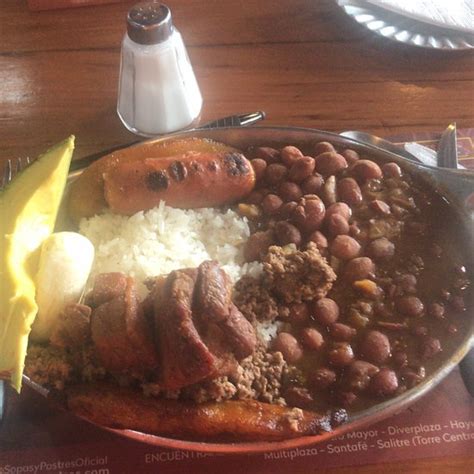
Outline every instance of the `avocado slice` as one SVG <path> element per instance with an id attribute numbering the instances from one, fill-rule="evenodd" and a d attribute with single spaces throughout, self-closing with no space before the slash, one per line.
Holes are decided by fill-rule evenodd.
<path id="1" fill-rule="evenodd" d="M 49 150 L 21 172 L 0 192 L 0 378 L 9 379 L 13 387 L 19 392 L 21 388 L 21 383 L 30 330 L 38 309 L 35 300 L 35 288 L 34 279 L 37 272 L 41 243 L 52 233 L 65 187 L 74 146 L 74 135 Z"/>

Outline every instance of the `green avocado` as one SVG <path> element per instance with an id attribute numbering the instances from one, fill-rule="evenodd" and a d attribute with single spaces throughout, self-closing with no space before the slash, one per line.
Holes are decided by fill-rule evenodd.
<path id="1" fill-rule="evenodd" d="M 74 137 L 71 136 L 49 150 L 21 172 L 4 188 L 0 192 L 0 378 L 9 379 L 16 390 L 20 392 L 29 333 L 37 311 L 34 279 L 38 268 L 39 254 L 42 243 L 53 231 L 58 211 L 67 181 L 68 173 L 74 147 Z"/>

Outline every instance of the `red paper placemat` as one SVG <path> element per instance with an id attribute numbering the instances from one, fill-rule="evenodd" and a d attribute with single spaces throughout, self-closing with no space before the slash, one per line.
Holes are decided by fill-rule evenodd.
<path id="1" fill-rule="evenodd" d="M 403 460 L 449 456 L 467 456 L 472 454 L 474 446 L 474 417 L 473 402 L 456 370 L 436 388 L 413 406 L 398 415 L 359 431 L 352 432 L 324 443 L 302 448 L 251 455 L 217 455 L 159 448 L 129 440 L 97 428 L 65 412 L 52 408 L 44 398 L 26 387 L 21 396 L 11 393 L 8 400 L 7 415 L 0 429 L 0 473 L 60 473 L 67 474 L 151 473 L 159 472 L 163 474 L 188 472 L 209 474 L 220 473 L 225 469 L 226 474 L 241 473 L 274 473 L 290 474 L 307 471 L 311 466 L 320 468 L 385 463 Z M 458 131 L 458 141 L 460 160 L 464 166 L 474 168 L 474 129 Z M 417 134 L 392 137 L 395 142 L 416 141 L 435 149 L 440 134 Z"/>

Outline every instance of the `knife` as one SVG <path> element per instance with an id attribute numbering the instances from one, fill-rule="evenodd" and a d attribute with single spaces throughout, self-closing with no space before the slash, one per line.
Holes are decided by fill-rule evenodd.
<path id="1" fill-rule="evenodd" d="M 458 167 L 457 136 L 456 135 L 456 123 L 452 122 L 443 132 L 440 139 L 438 143 L 437 151 L 438 167 L 457 169 Z"/>

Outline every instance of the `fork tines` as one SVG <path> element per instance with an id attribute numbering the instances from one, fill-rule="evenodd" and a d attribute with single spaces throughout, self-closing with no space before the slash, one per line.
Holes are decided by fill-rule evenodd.
<path id="1" fill-rule="evenodd" d="M 12 164 L 10 159 L 8 159 L 5 166 L 3 175 L 2 180 L 0 184 L 1 189 L 2 188 L 11 181 L 12 177 Z"/>
<path id="2" fill-rule="evenodd" d="M 15 160 L 7 159 L 4 170 L 3 175 L 0 182 L 0 188 L 4 187 L 11 182 L 15 175 L 17 174 L 29 165 L 31 161 L 29 157 L 23 158 L 18 158 Z"/>

